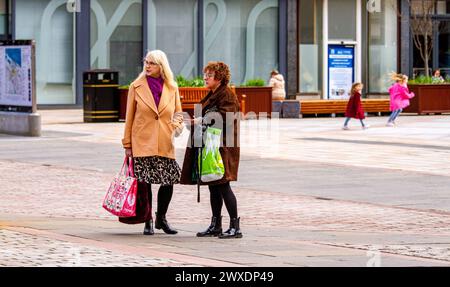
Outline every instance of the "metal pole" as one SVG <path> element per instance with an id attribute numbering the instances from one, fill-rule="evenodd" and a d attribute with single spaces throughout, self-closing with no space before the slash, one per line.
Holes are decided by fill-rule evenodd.
<path id="1" fill-rule="evenodd" d="M 197 30 L 197 75 L 201 76 L 202 75 L 202 71 L 204 64 L 204 1 L 202 0 L 198 0 L 198 9 Z"/>

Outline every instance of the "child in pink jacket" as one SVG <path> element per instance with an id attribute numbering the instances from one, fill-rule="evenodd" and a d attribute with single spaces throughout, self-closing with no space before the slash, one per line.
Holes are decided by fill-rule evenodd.
<path id="1" fill-rule="evenodd" d="M 409 99 L 414 98 L 414 93 L 410 92 L 407 86 L 408 78 L 407 76 L 402 74 L 394 73 L 390 74 L 391 78 L 397 82 L 389 88 L 390 100 L 390 108 L 391 114 L 386 125 L 392 127 L 395 125 L 395 120 L 398 116 L 403 110 L 405 108 L 410 105 Z"/>

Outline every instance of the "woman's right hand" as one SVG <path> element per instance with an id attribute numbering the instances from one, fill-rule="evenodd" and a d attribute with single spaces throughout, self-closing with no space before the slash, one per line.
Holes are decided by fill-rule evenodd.
<path id="1" fill-rule="evenodd" d="M 126 148 L 125 151 L 125 156 L 128 158 L 132 157 L 132 149 L 130 148 Z"/>

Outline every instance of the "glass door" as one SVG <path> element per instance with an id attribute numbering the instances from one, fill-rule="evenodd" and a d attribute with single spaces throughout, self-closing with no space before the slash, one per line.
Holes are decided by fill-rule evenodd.
<path id="1" fill-rule="evenodd" d="M 311 94 L 321 94 L 322 78 L 321 76 L 322 72 L 322 53 L 320 52 L 322 48 L 322 15 L 323 11 L 322 0 L 301 0 L 299 3 L 299 17 L 298 22 L 300 27 L 298 36 L 299 42 L 299 92 L 304 95 Z"/>
<path id="2" fill-rule="evenodd" d="M 325 99 L 336 99 L 348 97 L 351 87 L 351 82 L 355 81 L 360 82 L 361 78 L 362 46 L 362 6 L 361 1 L 351 0 L 324 0 L 324 22 L 323 26 L 324 30 L 323 61 L 323 95 Z"/>

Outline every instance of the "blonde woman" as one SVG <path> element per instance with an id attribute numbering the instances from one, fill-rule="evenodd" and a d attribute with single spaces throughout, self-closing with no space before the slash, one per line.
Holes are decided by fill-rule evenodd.
<path id="1" fill-rule="evenodd" d="M 178 88 L 165 53 L 159 50 L 155 50 L 147 53 L 144 59 L 143 71 L 130 86 L 127 101 L 127 110 L 124 135 L 122 142 L 127 157 L 133 157 L 135 174 L 141 184 L 146 183 L 150 202 L 152 201 L 151 184 L 160 184 L 157 199 L 157 208 L 155 224 L 155 229 L 161 229 L 168 234 L 177 234 L 176 230 L 170 227 L 166 219 L 166 213 L 173 194 L 173 185 L 179 183 L 181 171 L 175 159 L 175 150 L 173 142 L 173 135 L 183 127 L 183 116 Z M 154 235 L 153 219 L 151 218 L 145 221 L 144 235 Z"/>

